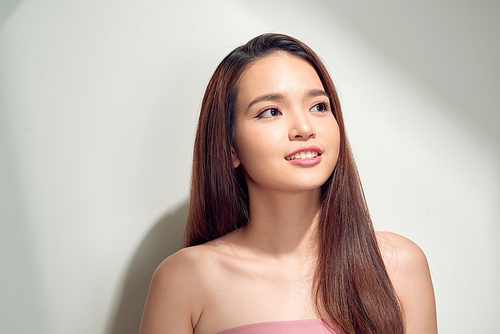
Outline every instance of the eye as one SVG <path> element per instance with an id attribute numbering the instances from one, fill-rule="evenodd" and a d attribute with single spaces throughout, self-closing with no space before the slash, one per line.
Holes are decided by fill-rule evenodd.
<path id="1" fill-rule="evenodd" d="M 258 118 L 270 118 L 275 117 L 281 115 L 281 112 L 276 108 L 269 108 L 264 110 L 255 117 Z"/>
<path id="2" fill-rule="evenodd" d="M 311 111 L 323 112 L 328 111 L 328 104 L 326 103 L 319 103 L 315 105 L 311 108 Z"/>

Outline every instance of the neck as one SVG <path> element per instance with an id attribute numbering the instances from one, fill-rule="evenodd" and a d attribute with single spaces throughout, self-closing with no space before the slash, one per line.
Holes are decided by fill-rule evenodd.
<path id="1" fill-rule="evenodd" d="M 321 189 L 315 189 L 301 192 L 256 191 L 249 192 L 250 220 L 242 231 L 246 241 L 259 251 L 278 257 L 294 254 L 309 256 L 317 250 L 317 228 L 320 210 L 320 203 Z"/>

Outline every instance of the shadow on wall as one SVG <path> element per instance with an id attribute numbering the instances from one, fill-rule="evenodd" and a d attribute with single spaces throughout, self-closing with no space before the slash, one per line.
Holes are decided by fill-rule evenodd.
<path id="1" fill-rule="evenodd" d="M 0 1 L 0 27 L 2 27 L 4 23 L 20 4 L 23 1 L 19 0 L 4 0 Z"/>
<path id="2" fill-rule="evenodd" d="M 182 247 L 182 240 L 188 212 L 189 203 L 187 199 L 178 207 L 173 211 L 166 214 L 156 223 L 143 240 L 132 258 L 124 278 L 123 288 L 116 307 L 116 312 L 114 318 L 110 319 L 110 323 L 107 334 L 137 334 L 139 330 L 142 313 L 148 290 L 151 278 L 157 266 L 167 257 L 174 253 Z"/>

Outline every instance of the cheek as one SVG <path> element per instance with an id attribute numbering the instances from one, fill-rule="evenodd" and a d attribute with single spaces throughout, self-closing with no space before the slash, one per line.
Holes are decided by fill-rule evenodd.
<path id="1" fill-rule="evenodd" d="M 280 132 L 277 128 L 272 128 L 260 125 L 255 127 L 247 125 L 245 126 L 235 127 L 235 151 L 243 167 L 251 167 L 248 165 L 254 165 L 259 163 L 265 161 L 266 157 L 274 156 L 280 152 L 279 148 L 280 138 Z"/>
<path id="2" fill-rule="evenodd" d="M 333 125 L 333 130 L 331 131 L 332 135 L 331 141 L 334 143 L 337 149 L 338 150 L 340 146 L 340 131 L 337 122 L 335 121 Z"/>
<path id="3" fill-rule="evenodd" d="M 241 133 L 241 132 L 235 135 L 235 151 L 238 158 L 243 167 L 249 167 L 249 165 L 255 164 L 258 160 L 262 159 L 262 157 L 265 153 L 265 148 L 266 144 L 262 137 L 257 133 L 249 132 Z"/>
<path id="4" fill-rule="evenodd" d="M 334 168 L 338 160 L 340 149 L 340 131 L 337 123 L 334 118 L 332 122 L 328 122 L 328 126 L 324 127 L 327 134 L 326 139 L 328 143 L 328 148 L 331 152 L 331 156 L 333 160 L 333 168 Z M 325 125 L 327 125 L 326 123 L 325 121 Z"/>

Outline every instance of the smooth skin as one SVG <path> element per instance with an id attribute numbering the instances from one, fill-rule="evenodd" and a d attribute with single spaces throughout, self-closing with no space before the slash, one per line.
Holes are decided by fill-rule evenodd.
<path id="1" fill-rule="evenodd" d="M 157 269 L 152 280 L 141 324 L 141 334 L 189 333 L 211 334 L 243 325 L 261 322 L 317 318 L 312 288 L 317 246 L 317 227 L 320 204 L 321 186 L 332 172 L 337 161 L 339 146 L 338 126 L 332 113 L 320 79 L 312 67 L 301 59 L 281 52 L 257 60 L 241 76 L 235 112 L 235 146 L 233 150 L 233 167 L 242 166 L 248 187 L 250 208 L 250 220 L 247 225 L 220 238 L 199 246 L 185 248 L 166 259 Z M 390 277 L 403 308 L 408 333 L 430 334 L 437 333 L 436 312 L 432 284 L 426 258 L 418 246 L 404 237 L 391 233 L 377 232 L 378 243 Z M 317 146 L 322 151 L 320 163 L 303 167 L 292 163 L 284 158 L 302 146 Z"/>

